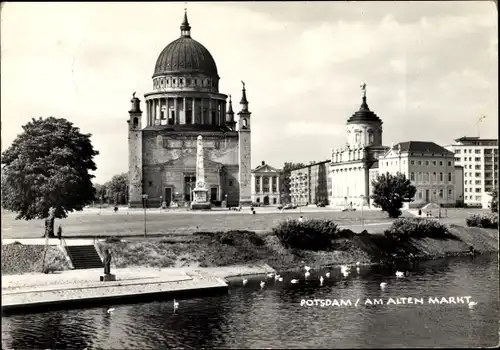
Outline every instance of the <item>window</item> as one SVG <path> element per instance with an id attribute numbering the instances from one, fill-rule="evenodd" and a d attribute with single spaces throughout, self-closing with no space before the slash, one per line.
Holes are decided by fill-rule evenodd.
<path id="1" fill-rule="evenodd" d="M 468 189 L 466 188 L 464 188 L 464 192 L 468 192 Z"/>
<path id="2" fill-rule="evenodd" d="M 169 79 L 167 79 L 166 82 L 167 85 L 169 85 Z"/>
<path id="3" fill-rule="evenodd" d="M 173 79 L 173 83 L 175 86 L 176 82 L 176 79 Z"/>
<path id="4" fill-rule="evenodd" d="M 452 189 L 448 189 L 448 198 L 452 198 Z"/>
<path id="5" fill-rule="evenodd" d="M 481 168 L 481 165 L 475 165 L 475 169 L 478 170 L 482 169 Z"/>
<path id="6" fill-rule="evenodd" d="M 424 180 L 425 182 L 429 182 L 429 173 L 424 173 Z"/>
<path id="7" fill-rule="evenodd" d="M 150 187 L 154 186 L 153 185 L 153 182 L 152 181 L 148 181 L 149 188 Z"/>
<path id="8" fill-rule="evenodd" d="M 475 173 L 475 177 L 480 177 L 481 175 L 481 173 L 477 172 Z"/>
<path id="9" fill-rule="evenodd" d="M 479 157 L 475 157 L 475 161 L 478 162 L 482 161 L 481 160 L 481 158 Z"/>
<path id="10" fill-rule="evenodd" d="M 450 173 L 448 173 L 448 181 L 451 182 L 452 180 L 452 174 Z"/>
<path id="11" fill-rule="evenodd" d="M 197 85 L 197 79 L 194 79 L 194 85 Z"/>
<path id="12" fill-rule="evenodd" d="M 356 133 L 355 136 L 355 143 L 359 143 L 360 141 L 360 135 L 361 137 L 360 133 Z"/>
<path id="13" fill-rule="evenodd" d="M 481 189 L 480 188 L 476 188 L 475 191 L 476 193 L 480 193 L 481 191 Z"/>
<path id="14" fill-rule="evenodd" d="M 472 161 L 472 157 L 469 157 L 469 161 Z"/>
<path id="15" fill-rule="evenodd" d="M 476 196 L 475 199 L 476 197 L 476 201 L 481 201 L 481 196 Z"/>
<path id="16" fill-rule="evenodd" d="M 439 173 L 440 177 L 440 180 L 438 181 L 443 182 L 444 181 L 443 177 L 443 173 L 441 172 Z"/>
<path id="17" fill-rule="evenodd" d="M 436 171 L 435 173 L 434 171 L 432 178 L 432 182 L 436 183 L 437 181 Z"/>
<path id="18" fill-rule="evenodd" d="M 180 77 L 179 82 L 181 85 L 184 83 L 184 79 L 182 78 L 181 79 Z"/>
<path id="19" fill-rule="evenodd" d="M 233 186 L 233 181 L 231 180 L 229 180 L 229 186 Z"/>
<path id="20" fill-rule="evenodd" d="M 374 142 L 374 137 L 373 133 L 369 133 L 368 136 L 368 140 L 370 144 Z"/>
<path id="21" fill-rule="evenodd" d="M 414 165 L 415 163 L 415 161 L 413 160 L 411 160 L 411 165 Z"/>
<path id="22" fill-rule="evenodd" d="M 459 157 L 455 157 L 455 161 L 458 162 L 462 161 L 461 160 L 461 158 Z"/>
<path id="23" fill-rule="evenodd" d="M 433 165 L 436 166 L 437 162 L 435 161 L 433 161 Z"/>
<path id="24" fill-rule="evenodd" d="M 443 161 L 439 161 L 439 165 L 442 166 L 443 166 Z"/>
<path id="25" fill-rule="evenodd" d="M 481 152 L 481 150 L 480 149 L 476 149 L 475 152 L 475 154 L 480 154 Z"/>
<path id="26" fill-rule="evenodd" d="M 448 161 L 448 166 L 451 166 L 452 165 L 451 161 Z"/>
<path id="27" fill-rule="evenodd" d="M 420 183 L 421 182 L 423 177 L 422 176 L 422 172 L 419 172 L 418 175 L 417 179 Z"/>
<path id="28" fill-rule="evenodd" d="M 425 161 L 425 166 L 429 166 L 429 161 Z"/>
<path id="29" fill-rule="evenodd" d="M 410 179 L 411 181 L 415 181 L 415 174 L 416 173 L 412 172 L 410 174 Z"/>
<path id="30" fill-rule="evenodd" d="M 460 154 L 461 152 L 461 150 L 460 149 L 456 149 L 455 152 L 455 154 Z"/>
<path id="31" fill-rule="evenodd" d="M 418 194 L 418 198 L 421 199 L 422 199 L 422 192 L 419 192 Z"/>
<path id="32" fill-rule="evenodd" d="M 418 163 L 418 165 L 422 165 L 422 161 L 419 160 Z"/>
<path id="33" fill-rule="evenodd" d="M 439 198 L 443 198 L 443 189 L 440 189 L 439 192 Z"/>

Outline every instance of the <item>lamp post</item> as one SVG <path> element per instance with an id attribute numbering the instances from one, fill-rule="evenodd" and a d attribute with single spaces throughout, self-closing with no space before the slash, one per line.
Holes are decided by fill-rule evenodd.
<path id="1" fill-rule="evenodd" d="M 159 207 L 161 212 L 162 209 L 163 207 L 163 199 L 162 201 L 163 198 L 160 194 L 160 207 Z"/>
<path id="2" fill-rule="evenodd" d="M 143 200 L 144 216 L 144 237 L 146 237 L 146 211 L 148 195 L 147 194 L 143 194 L 142 196 Z"/>
<path id="3" fill-rule="evenodd" d="M 100 210 L 100 214 L 102 214 L 102 209 L 104 196 L 101 194 L 101 199 L 100 197 L 101 201 Z"/>

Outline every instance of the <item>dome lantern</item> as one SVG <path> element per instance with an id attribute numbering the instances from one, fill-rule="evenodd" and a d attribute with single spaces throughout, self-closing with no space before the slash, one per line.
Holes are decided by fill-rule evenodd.
<path id="1" fill-rule="evenodd" d="M 187 17 L 187 9 L 185 9 L 184 18 L 180 28 L 181 30 L 181 37 L 185 37 L 189 38 L 191 35 L 190 31 L 191 29 Z"/>

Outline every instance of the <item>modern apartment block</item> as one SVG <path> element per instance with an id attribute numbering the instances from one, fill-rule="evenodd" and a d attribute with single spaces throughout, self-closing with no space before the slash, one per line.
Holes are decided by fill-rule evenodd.
<path id="1" fill-rule="evenodd" d="M 445 147 L 455 154 L 455 164 L 463 167 L 464 191 L 464 204 L 468 206 L 484 206 L 484 197 L 495 188 L 498 188 L 498 139 L 482 139 L 478 137 L 462 137 L 454 140 L 454 144 Z"/>
<path id="2" fill-rule="evenodd" d="M 317 204 L 321 202 L 328 204 L 331 193 L 331 177 L 329 173 L 329 166 L 330 160 L 326 160 L 318 163 L 313 163 L 298 169 L 291 171 L 290 178 L 290 192 L 292 204 L 300 205 Z"/>

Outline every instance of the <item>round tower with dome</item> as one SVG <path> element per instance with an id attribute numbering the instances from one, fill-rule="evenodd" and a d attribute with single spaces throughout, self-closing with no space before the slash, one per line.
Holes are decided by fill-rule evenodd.
<path id="1" fill-rule="evenodd" d="M 244 128 L 236 124 L 231 100 L 228 96 L 219 92 L 219 77 L 216 63 L 208 49 L 191 37 L 191 28 L 186 11 L 180 28 L 180 37 L 167 45 L 161 52 L 156 61 L 152 78 L 152 91 L 145 94 L 144 117 L 141 110 L 139 99 L 134 95 L 129 113 L 129 206 L 134 207 L 150 206 L 189 207 L 196 182 L 196 140 L 199 135 L 203 136 L 204 148 L 205 180 L 211 201 L 216 205 L 223 201 L 228 205 L 238 205 L 246 201 L 247 186 L 245 178 L 250 177 L 250 139 L 250 117 L 245 87 L 242 91 L 245 100 L 238 115 L 242 113 L 246 124 Z"/>

